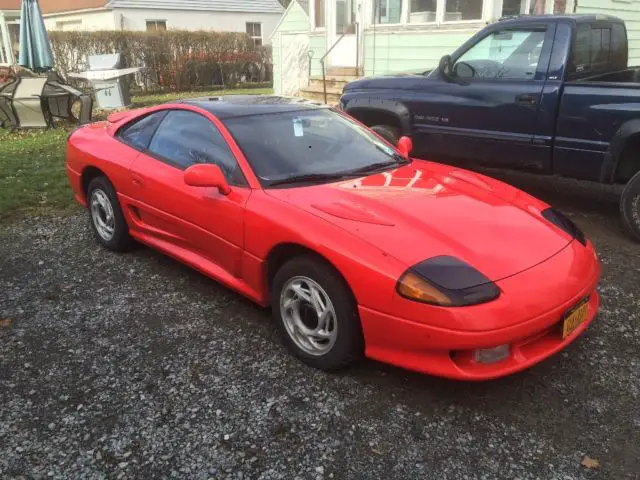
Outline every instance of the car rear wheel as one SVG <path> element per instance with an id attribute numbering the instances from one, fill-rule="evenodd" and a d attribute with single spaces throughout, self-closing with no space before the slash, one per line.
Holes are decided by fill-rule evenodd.
<path id="1" fill-rule="evenodd" d="M 628 183 L 623 191 L 620 204 L 621 214 L 624 226 L 632 238 L 640 243 L 640 172 L 637 172 Z"/>
<path id="2" fill-rule="evenodd" d="M 105 177 L 100 176 L 90 181 L 87 191 L 88 206 L 90 217 L 91 225 L 98 242 L 105 247 L 111 250 L 120 252 L 128 250 L 133 246 L 134 242 L 132 238 L 129 234 L 128 226 L 124 218 L 115 190 L 109 180 Z"/>
<path id="3" fill-rule="evenodd" d="M 363 343 L 360 322 L 355 301 L 346 283 L 336 271 L 322 260 L 311 257 L 304 256 L 294 258 L 283 265 L 274 277 L 272 288 L 272 304 L 274 320 L 288 349 L 297 357 L 309 366 L 326 371 L 335 371 L 346 367 L 362 355 Z"/>
<path id="4" fill-rule="evenodd" d="M 396 127 L 388 125 L 378 125 L 370 127 L 371 129 L 390 143 L 395 146 L 397 146 L 399 141 L 400 135 L 400 130 Z"/>

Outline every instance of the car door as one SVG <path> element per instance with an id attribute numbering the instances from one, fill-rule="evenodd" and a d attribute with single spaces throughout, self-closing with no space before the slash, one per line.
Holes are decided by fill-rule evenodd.
<path id="1" fill-rule="evenodd" d="M 146 149 L 140 154 L 131 166 L 131 181 L 134 187 L 134 202 L 133 215 L 136 228 L 167 253 L 174 253 L 193 264 L 197 264 L 200 258 L 213 263 L 235 276 L 240 276 L 244 234 L 243 230 L 245 205 L 251 193 L 244 176 L 231 150 L 220 132 L 207 116 L 188 109 L 167 111 Z M 232 189 L 230 195 L 223 195 L 217 189 L 187 186 L 184 180 L 184 170 L 197 163 L 210 163 L 219 165 Z"/>
<path id="2" fill-rule="evenodd" d="M 555 25 L 542 24 L 522 27 L 496 28 L 490 31 L 455 60 L 452 78 L 434 82 L 425 82 L 425 87 L 430 90 L 423 103 L 415 106 L 414 128 L 418 143 L 429 154 L 439 157 L 444 156 L 490 164 L 542 168 L 550 156 L 548 149 L 540 147 L 534 141 L 541 100 L 545 83 Z"/>

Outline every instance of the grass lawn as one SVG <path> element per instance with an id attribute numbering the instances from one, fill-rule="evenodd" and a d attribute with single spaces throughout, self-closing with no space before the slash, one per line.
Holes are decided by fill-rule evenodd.
<path id="1" fill-rule="evenodd" d="M 77 208 L 72 192 L 67 183 L 65 168 L 66 141 L 70 127 L 61 127 L 47 130 L 28 130 L 11 133 L 0 128 L 0 224 L 32 214 L 42 215 L 62 213 Z M 147 96 L 138 96 L 133 98 L 134 106 L 139 107 L 159 104 L 183 98 L 202 96 L 245 93 L 254 94 L 272 93 L 271 89 L 240 90 L 205 92 L 186 92 Z"/>

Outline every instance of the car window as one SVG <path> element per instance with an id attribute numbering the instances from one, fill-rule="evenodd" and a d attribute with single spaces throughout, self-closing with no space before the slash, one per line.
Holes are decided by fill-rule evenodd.
<path id="1" fill-rule="evenodd" d="M 157 127 L 167 113 L 166 111 L 160 111 L 151 114 L 126 126 L 118 132 L 118 137 L 126 143 L 138 149 L 147 149 L 154 133 Z"/>
<path id="2" fill-rule="evenodd" d="M 454 72 L 458 75 L 465 78 L 501 79 L 513 79 L 530 80 L 534 78 L 537 70 L 546 33 L 544 30 L 503 30 L 490 34 L 468 50 L 457 61 L 454 67 Z"/>
<path id="3" fill-rule="evenodd" d="M 397 152 L 391 147 L 370 131 L 344 116 L 328 109 L 314 109 L 297 111 L 246 116 L 224 120 L 225 124 L 244 153 L 261 183 L 267 186 L 278 183 L 284 179 L 297 176 L 345 174 L 371 166 L 387 165 L 387 168 L 397 167 Z"/>
<path id="4" fill-rule="evenodd" d="M 246 183 L 235 158 L 222 135 L 210 120 L 199 114 L 188 111 L 171 111 L 166 116 L 159 127 L 149 147 L 149 151 L 164 161 L 180 169 L 185 169 L 194 164 L 209 163 L 218 165 L 229 182 L 237 185 Z"/>

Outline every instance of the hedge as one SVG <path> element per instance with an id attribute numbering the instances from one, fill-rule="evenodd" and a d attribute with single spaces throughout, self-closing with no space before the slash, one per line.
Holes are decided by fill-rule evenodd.
<path id="1" fill-rule="evenodd" d="M 245 33 L 197 31 L 165 31 L 143 32 L 121 31 L 100 31 L 96 32 L 49 32 L 57 71 L 65 77 L 70 72 L 78 72 L 86 69 L 88 56 L 96 54 L 121 53 L 122 68 L 141 67 L 141 71 L 135 78 L 135 83 L 144 90 L 157 89 L 184 91 L 217 85 L 230 86 L 245 82 L 272 82 L 271 52 L 269 47 L 255 46 L 250 38 Z"/>

